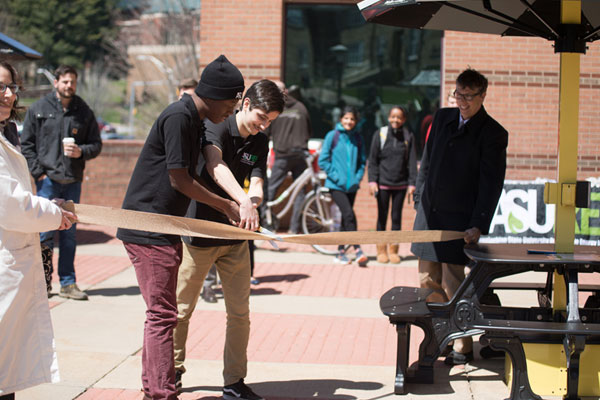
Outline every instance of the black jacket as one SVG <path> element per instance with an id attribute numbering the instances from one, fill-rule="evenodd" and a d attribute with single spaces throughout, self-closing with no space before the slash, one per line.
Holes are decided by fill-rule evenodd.
<path id="1" fill-rule="evenodd" d="M 34 103 L 27 111 L 25 118 L 21 140 L 23 154 L 27 160 L 31 174 L 36 180 L 45 173 L 50 179 L 60 182 L 69 182 L 82 181 L 85 161 L 96 157 L 101 153 L 102 144 L 96 119 L 94 113 L 79 96 L 74 96 L 66 112 L 64 111 L 55 91 L 53 91 Z M 75 137 L 75 143 L 82 149 L 82 156 L 77 159 L 64 156 L 62 141 L 66 137 Z"/>
<path id="2" fill-rule="evenodd" d="M 503 187 L 506 165 L 506 150 L 508 143 L 508 132 L 488 114 L 482 106 L 479 112 L 469 120 L 461 130 L 458 129 L 459 119 L 459 108 L 443 108 L 436 113 L 425 149 L 417 181 L 415 197 L 415 206 L 417 211 L 413 230 L 451 230 L 462 231 L 474 227 L 478 227 L 482 234 L 487 234 Z M 410 249 L 417 257 L 432 261 L 460 264 L 466 264 L 467 258 L 463 253 L 464 240 L 432 243 L 414 243 Z"/>
<path id="3" fill-rule="evenodd" d="M 264 132 L 269 138 L 273 140 L 273 147 L 276 157 L 281 157 L 302 154 L 301 150 L 307 150 L 309 140 L 312 135 L 311 123 L 309 114 L 303 103 L 290 96 L 287 96 L 284 110 L 271 124 Z"/>
<path id="4" fill-rule="evenodd" d="M 396 186 L 415 185 L 417 173 L 417 164 L 416 149 L 414 135 L 404 126 L 395 132 L 392 128 L 388 126 L 385 141 L 382 149 L 380 135 L 381 129 L 376 132 L 373 136 L 368 163 L 368 181 L 388 186 Z"/>

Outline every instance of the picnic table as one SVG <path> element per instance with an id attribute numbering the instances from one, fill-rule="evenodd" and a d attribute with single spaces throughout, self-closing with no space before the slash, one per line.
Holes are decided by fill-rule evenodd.
<path id="1" fill-rule="evenodd" d="M 471 271 L 452 299 L 446 303 L 430 303 L 425 300 L 430 291 L 426 289 L 402 287 L 392 288 L 381 297 L 380 304 L 382 311 L 397 328 L 398 336 L 397 363 L 395 393 L 402 394 L 406 392 L 405 383 L 433 383 L 433 364 L 451 340 L 461 337 L 481 334 L 481 344 L 489 344 L 494 350 L 502 350 L 510 355 L 513 371 L 510 399 L 541 399 L 531 388 L 527 372 L 526 357 L 523 344 L 529 342 L 562 343 L 567 363 L 567 387 L 565 399 L 577 399 L 579 385 L 580 357 L 587 343 L 600 343 L 600 309 L 579 307 L 580 274 L 600 272 L 600 250 L 596 247 L 577 246 L 573 254 L 555 254 L 551 245 L 478 244 L 465 246 L 465 252 L 471 260 Z M 557 273 L 564 279 L 566 290 L 566 310 L 554 309 L 548 304 L 531 307 L 504 306 L 500 304 L 486 304 L 482 302 L 495 279 L 524 273 L 530 271 L 545 272 L 549 274 Z M 411 324 L 423 328 L 424 337 L 419 349 L 419 359 L 415 369 L 409 372 L 407 366 Z M 539 284 L 532 284 L 530 288 L 521 282 L 513 289 L 526 289 L 539 290 Z M 551 293 L 553 288 L 545 288 L 546 293 Z M 587 284 L 586 290 L 595 290 Z M 551 278 L 546 285 L 553 285 Z"/>

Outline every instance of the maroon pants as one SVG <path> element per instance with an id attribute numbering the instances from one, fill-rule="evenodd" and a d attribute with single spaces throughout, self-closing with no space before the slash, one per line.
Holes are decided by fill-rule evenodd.
<path id="1" fill-rule="evenodd" d="M 173 330 L 177 322 L 177 308 L 176 297 L 177 275 L 182 256 L 182 244 L 160 246 L 154 245 L 142 245 L 124 242 L 124 245 L 130 259 L 134 266 L 140 290 L 147 307 L 144 331 L 142 358 L 142 381 L 144 393 L 153 400 L 172 400 L 177 399 L 177 391 L 175 387 L 175 378 L 173 344 Z"/>

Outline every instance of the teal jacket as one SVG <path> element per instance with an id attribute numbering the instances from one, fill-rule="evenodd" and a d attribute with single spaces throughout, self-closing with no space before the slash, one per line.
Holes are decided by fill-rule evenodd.
<path id="1" fill-rule="evenodd" d="M 339 122 L 335 129 L 327 133 L 323 143 L 318 163 L 319 167 L 326 172 L 327 176 L 325 187 L 335 190 L 351 193 L 358 191 L 360 182 L 365 172 L 366 154 L 364 143 L 358 132 L 354 129 L 348 133 Z M 339 133 L 337 144 L 332 148 L 333 141 L 337 130 Z"/>

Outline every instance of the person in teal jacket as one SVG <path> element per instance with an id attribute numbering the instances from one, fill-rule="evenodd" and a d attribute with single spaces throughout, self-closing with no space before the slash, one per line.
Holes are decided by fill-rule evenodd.
<path id="1" fill-rule="evenodd" d="M 339 208 L 342 216 L 341 231 L 357 231 L 357 224 L 353 206 L 360 183 L 365 171 L 366 154 L 362 138 L 356 128 L 358 120 L 358 113 L 355 107 L 348 106 L 343 109 L 340 121 L 332 131 L 328 132 L 324 140 L 318 164 L 321 169 L 326 172 L 327 176 L 325 187 L 329 188 L 334 201 Z M 361 266 L 365 266 L 368 259 L 358 244 L 354 245 L 356 257 L 355 261 Z M 338 249 L 338 254 L 335 259 L 336 263 L 346 264 L 350 263 L 345 251 L 345 247 L 341 244 Z"/>

